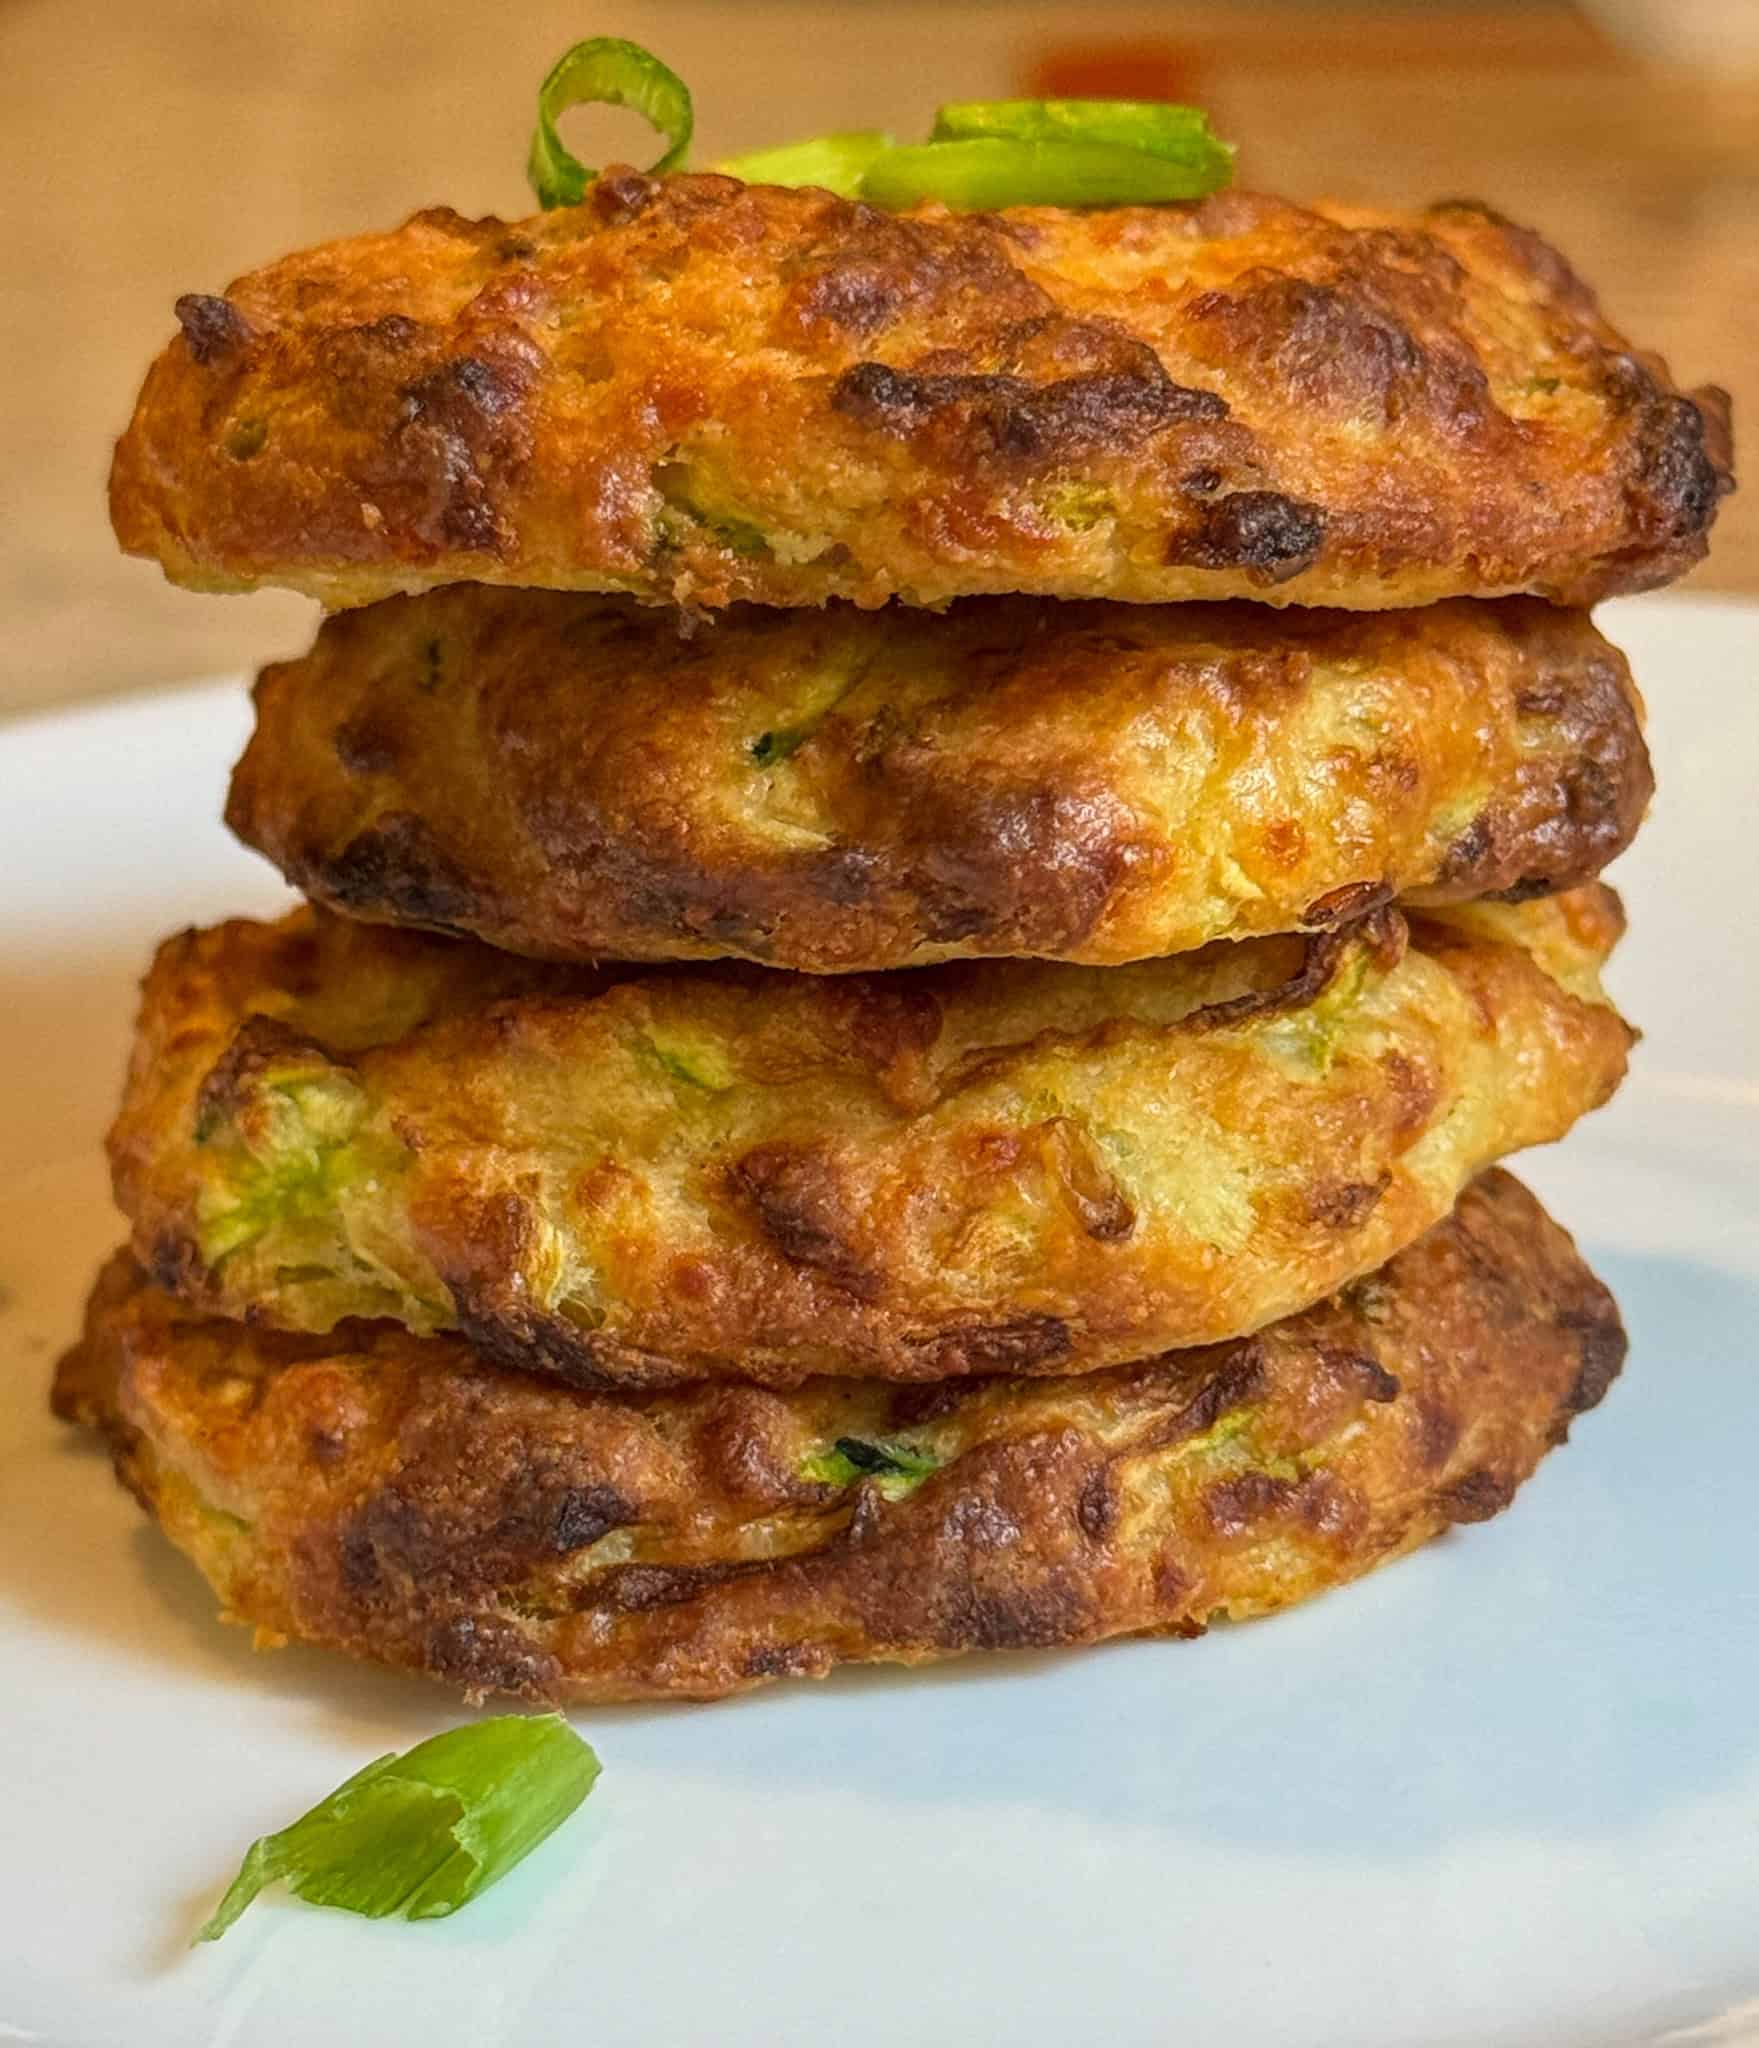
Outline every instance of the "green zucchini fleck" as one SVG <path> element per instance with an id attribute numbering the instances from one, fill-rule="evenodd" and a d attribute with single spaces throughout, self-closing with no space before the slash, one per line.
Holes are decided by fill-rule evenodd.
<path id="1" fill-rule="evenodd" d="M 912 1491 L 937 1470 L 944 1461 L 932 1452 L 894 1440 L 883 1442 L 840 1436 L 829 1448 L 813 1453 L 801 1463 L 802 1476 L 815 1483 L 845 1489 L 871 1477 L 888 1500 L 899 1498 Z"/>

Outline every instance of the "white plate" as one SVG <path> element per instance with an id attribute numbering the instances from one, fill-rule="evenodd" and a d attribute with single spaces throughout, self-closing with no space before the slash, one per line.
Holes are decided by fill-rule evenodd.
<path id="1" fill-rule="evenodd" d="M 1143 2043 L 1379 2047 L 1759 2040 L 1759 1337 L 1759 957 L 1753 943 L 1759 727 L 1759 607 L 1652 599 L 1608 614 L 1648 689 L 1664 797 L 1623 878 L 1634 922 L 1615 985 L 1649 1035 L 1626 1093 L 1560 1150 L 1522 1165 L 1620 1294 L 1634 1343 L 1627 1375 L 1505 1516 L 1289 1616 L 1184 1642 L 971 1662 L 936 1675 L 856 1675 L 719 1707 L 580 1713 L 606 1771 L 585 1812 L 479 1906 L 443 1924 L 368 1924 L 267 1899 L 217 1949 L 182 1946 L 249 1837 L 289 1819 L 363 1762 L 457 1718 L 442 1692 L 303 1651 L 257 1657 L 85 1449 L 44 1414 L 44 1380 L 97 1260 L 118 1235 L 98 1163 L 139 969 L 164 928 L 279 903 L 281 890 L 215 823 L 225 769 L 247 724 L 237 686 L 206 686 L 0 730 L 0 861 L 9 886 L 0 967 L 0 1090 L 5 1100 L 0 1333 L 0 2039 L 136 2047 L 681 2043 Z"/>

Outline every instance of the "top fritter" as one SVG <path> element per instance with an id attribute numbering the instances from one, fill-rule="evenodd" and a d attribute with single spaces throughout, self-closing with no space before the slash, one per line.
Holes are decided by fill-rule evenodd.
<path id="1" fill-rule="evenodd" d="M 1372 609 L 1528 590 L 1572 605 L 1664 582 L 1698 559 L 1730 470 L 1726 396 L 1678 393 L 1658 359 L 1631 351 L 1563 261 L 1539 237 L 1471 204 L 1401 216 L 1226 193 L 1196 203 L 1098 211 L 884 212 L 819 191 L 617 170 L 601 175 L 582 203 L 515 225 L 430 211 L 397 230 L 299 254 L 178 307 L 182 331 L 152 369 L 112 471 L 112 514 L 121 542 L 196 588 L 287 584 L 340 606 L 459 580 L 599 590 L 695 604 L 913 601 L 1012 591 L 1153 601 L 1230 597 Z"/>

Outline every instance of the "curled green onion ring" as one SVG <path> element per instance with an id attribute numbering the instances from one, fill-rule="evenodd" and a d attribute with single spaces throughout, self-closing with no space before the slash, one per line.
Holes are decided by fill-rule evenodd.
<path id="1" fill-rule="evenodd" d="M 579 162 L 562 143 L 555 124 L 560 115 L 572 106 L 593 103 L 626 106 L 640 114 L 667 140 L 668 148 L 649 169 L 663 173 L 683 166 L 695 123 L 691 96 L 683 81 L 656 57 L 638 45 L 621 38 L 599 37 L 577 43 L 553 66 L 540 88 L 538 118 L 528 159 L 527 176 L 544 210 L 580 202 L 597 173 Z"/>

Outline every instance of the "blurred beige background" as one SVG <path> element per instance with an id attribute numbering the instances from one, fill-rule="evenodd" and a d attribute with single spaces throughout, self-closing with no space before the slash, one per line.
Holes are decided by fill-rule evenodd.
<path id="1" fill-rule="evenodd" d="M 307 241 L 386 223 L 440 199 L 467 211 L 529 212 L 522 167 L 538 79 L 578 36 L 615 31 L 648 43 L 687 77 L 698 99 L 698 159 L 837 126 L 921 127 L 939 99 L 1040 90 L 1175 94 L 1204 101 L 1241 148 L 1242 181 L 1292 192 L 1409 201 L 1469 192 L 1543 228 L 1600 287 L 1613 316 L 1690 381 L 1718 380 L 1735 389 L 1739 427 L 1759 416 L 1759 87 L 1712 16 L 1693 71 L 1634 52 L 1572 6 L 1141 5 L 716 3 L 712 0 L 532 0 L 493 11 L 458 0 L 139 0 L 0 0 L 0 176 L 4 176 L 0 508 L 0 713 L 254 663 L 301 645 L 310 610 L 290 597 L 192 598 L 114 551 L 102 506 L 108 451 L 180 291 L 220 289 L 234 273 Z M 1702 587 L 1759 592 L 1759 488 L 1727 504 Z M 1665 0 L 1648 25 L 1700 18 L 1705 8 L 1759 10 L 1759 0 Z M 611 115 L 586 149 L 640 155 L 642 130 Z M 1600 0 L 1604 18 L 1644 11 L 1647 0 Z"/>

